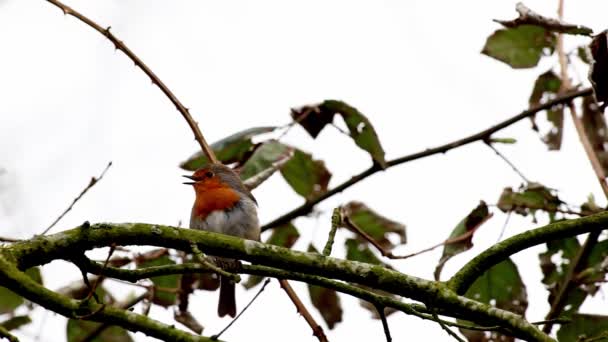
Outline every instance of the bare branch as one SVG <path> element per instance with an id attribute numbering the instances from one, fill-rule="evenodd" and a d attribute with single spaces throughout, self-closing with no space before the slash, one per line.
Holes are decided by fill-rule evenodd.
<path id="1" fill-rule="evenodd" d="M 295 306 L 297 311 L 306 321 L 309 325 L 313 331 L 313 335 L 317 337 L 320 342 L 328 342 L 327 338 L 322 328 L 314 319 L 310 313 L 306 308 L 293 289 L 287 280 L 282 279 L 278 279 L 282 289 L 286 292 L 288 296 Z"/>
<path id="2" fill-rule="evenodd" d="M 391 342 L 393 340 L 392 339 L 389 327 L 384 310 L 385 308 L 382 306 L 376 305 L 376 309 L 380 318 L 382 322 L 384 332 L 386 339 L 387 342 Z"/>
<path id="3" fill-rule="evenodd" d="M 42 232 L 41 235 L 44 235 L 64 217 L 83 196 L 86 192 L 101 180 L 113 163 L 110 161 L 100 175 L 96 178 L 92 177 L 88 184 L 61 215 Z"/>
<path id="4" fill-rule="evenodd" d="M 558 286 L 558 292 L 551 304 L 551 308 L 544 319 L 550 320 L 559 316 L 565 306 L 567 294 L 572 287 L 575 275 L 585 264 L 588 254 L 598 242 L 600 232 L 592 232 L 588 236 L 582 248 L 579 249 L 563 280 Z M 573 103 L 569 100 L 568 105 L 571 116 L 578 135 L 581 142 L 602 189 L 608 199 L 608 184 L 606 181 L 606 175 L 597 155 L 590 142 L 589 138 L 586 133 L 581 119 L 576 112 L 576 108 Z M 568 59 L 565 52 L 563 39 L 563 35 L 559 34 L 557 41 L 557 51 L 560 67 L 562 83 L 560 91 L 565 92 L 572 88 L 571 80 L 568 75 Z M 563 17 L 564 9 L 564 0 L 558 0 L 558 14 L 560 21 Z M 547 333 L 551 331 L 553 324 L 550 322 L 543 326 L 543 331 Z"/>
<path id="5" fill-rule="evenodd" d="M 529 179 L 523 175 L 523 174 L 510 160 L 497 149 L 494 146 L 491 142 L 487 141 L 486 140 L 486 145 L 491 149 L 516 172 L 524 181 L 526 183 L 530 183 Z"/>
<path id="6" fill-rule="evenodd" d="M 176 107 L 186 121 L 193 133 L 196 141 L 200 144 L 202 150 L 208 159 L 213 163 L 218 163 L 216 156 L 204 138 L 197 124 L 189 113 L 189 111 L 177 98 L 153 71 L 132 51 L 120 40 L 114 34 L 110 32 L 110 26 L 105 29 L 87 17 L 57 0 L 46 0 L 62 10 L 65 15 L 71 15 L 97 31 L 111 41 L 116 49 L 120 50 L 138 66 L 139 66 L 146 75 L 151 79 L 152 83 L 157 85 L 160 89 Z"/>
<path id="7" fill-rule="evenodd" d="M 239 318 L 252 304 L 259 296 L 265 289 L 268 284 L 270 281 L 270 279 L 266 279 L 262 286 L 250 301 L 232 321 L 223 329 L 217 334 L 211 336 L 211 339 L 216 340 L 236 322 Z"/>
<path id="8" fill-rule="evenodd" d="M 387 169 L 391 167 L 445 152 L 471 143 L 488 139 L 493 134 L 541 111 L 563 103 L 568 102 L 575 98 L 592 94 L 592 88 L 584 89 L 561 95 L 543 104 L 528 109 L 508 119 L 475 134 L 446 144 L 387 161 Z M 268 223 L 262 226 L 262 231 L 283 225 L 297 217 L 310 213 L 317 204 L 336 194 L 341 192 L 381 170 L 380 166 L 374 165 L 364 171 L 323 194 L 311 200 Z"/>

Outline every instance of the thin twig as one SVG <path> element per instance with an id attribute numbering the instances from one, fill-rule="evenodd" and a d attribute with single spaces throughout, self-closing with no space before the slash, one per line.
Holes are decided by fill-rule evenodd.
<path id="1" fill-rule="evenodd" d="M 152 83 L 157 85 L 160 89 L 176 107 L 186 121 L 193 133 L 202 150 L 208 159 L 213 163 L 218 163 L 217 158 L 203 136 L 196 122 L 191 116 L 188 109 L 184 106 L 154 72 L 133 52 L 120 40 L 114 34 L 110 32 L 110 27 L 105 29 L 87 17 L 68 6 L 56 0 L 46 0 L 61 9 L 65 15 L 71 15 L 97 31 L 111 41 L 116 49 L 120 50 L 138 66 L 139 66 L 146 75 L 151 79 Z"/>
<path id="2" fill-rule="evenodd" d="M 513 211 L 508 211 L 507 214 L 505 221 L 500 232 L 499 236 L 497 240 L 497 242 L 499 242 L 501 241 L 504 234 L 506 230 L 506 228 L 509 222 L 512 212 Z"/>
<path id="3" fill-rule="evenodd" d="M 195 257 L 199 262 L 203 266 L 210 269 L 219 275 L 226 277 L 230 279 L 236 283 L 238 283 L 242 280 L 238 274 L 231 273 L 219 267 L 212 262 L 208 261 L 206 257 L 199 249 L 195 243 L 191 243 L 191 249 Z"/>
<path id="4" fill-rule="evenodd" d="M 265 289 L 268 284 L 269 284 L 270 280 L 271 279 L 267 278 L 260 289 L 258 291 L 255 295 L 250 301 L 232 321 L 217 334 L 210 337 L 212 340 L 216 340 L 238 320 L 239 318 L 252 304 Z"/>
<path id="5" fill-rule="evenodd" d="M 584 89 L 561 95 L 543 104 L 538 105 L 528 109 L 506 120 L 477 133 L 461 139 L 439 146 L 394 159 L 387 162 L 387 168 L 388 168 L 433 155 L 447 152 L 448 151 L 471 143 L 488 139 L 492 134 L 533 115 L 541 111 L 562 103 L 570 101 L 575 98 L 592 94 L 592 88 Z M 282 225 L 292 220 L 297 217 L 310 213 L 315 206 L 319 203 L 334 195 L 343 191 L 364 179 L 384 169 L 374 164 L 373 166 L 330 190 L 266 224 L 262 227 L 262 231 L 274 228 Z"/>
<path id="6" fill-rule="evenodd" d="M 323 255 L 328 256 L 331 254 L 332 249 L 334 241 L 335 235 L 339 226 L 341 225 L 343 217 L 342 212 L 342 207 L 338 207 L 333 210 L 331 222 L 331 228 L 329 233 L 328 238 L 323 250 Z"/>
<path id="7" fill-rule="evenodd" d="M 386 316 L 384 311 L 385 307 L 378 305 L 375 306 L 375 307 L 382 322 L 384 332 L 386 339 L 387 342 L 391 342 L 393 340 L 392 339 L 389 327 Z"/>
<path id="8" fill-rule="evenodd" d="M 490 148 L 504 161 L 523 179 L 525 183 L 530 183 L 530 182 L 527 177 L 526 178 L 523 174 L 509 159 L 493 146 L 493 144 L 488 141 L 486 141 L 486 145 Z"/>
<path id="9" fill-rule="evenodd" d="M 285 291 L 295 306 L 298 313 L 302 315 L 313 331 L 313 335 L 317 337 L 320 342 L 328 342 L 327 338 L 322 328 L 314 319 L 310 313 L 306 308 L 293 289 L 287 280 L 282 279 L 278 279 L 282 289 Z"/>
<path id="10" fill-rule="evenodd" d="M 459 336 L 454 332 L 445 324 L 443 320 L 440 319 L 435 311 L 433 309 L 432 314 L 432 315 L 437 323 L 440 325 L 443 330 L 444 330 L 451 336 L 455 339 L 460 342 L 467 342 Z"/>
<path id="11" fill-rule="evenodd" d="M 52 223 L 40 234 L 44 235 L 64 217 L 83 196 L 90 189 L 101 180 L 112 164 L 111 160 L 97 178 L 92 177 L 88 184 L 81 192 L 72 202 L 66 210 Z"/>
<path id="12" fill-rule="evenodd" d="M 89 293 L 86 298 L 85 301 L 90 299 L 90 298 L 94 296 L 96 300 L 99 304 L 102 304 L 99 299 L 96 295 L 96 290 L 98 286 L 103 280 L 105 278 L 103 274 L 103 270 L 107 267 L 109 260 L 114 251 L 116 247 L 116 243 L 112 243 L 110 247 L 107 257 L 101 270 L 99 273 L 99 277 L 97 277 L 93 285 L 89 290 Z M 85 273 L 84 278 L 86 278 L 86 274 Z"/>
<path id="13" fill-rule="evenodd" d="M 374 246 L 383 256 L 394 260 L 410 258 L 433 250 L 438 247 L 461 242 L 471 237 L 479 227 L 494 215 L 491 213 L 487 216 L 474 227 L 461 235 L 453 238 L 447 239 L 437 244 L 414 253 L 399 256 L 394 254 L 383 247 L 368 234 L 360 228 L 347 216 L 344 217 L 344 221 L 345 225 L 353 230 Z"/>
<path id="14" fill-rule="evenodd" d="M 568 292 L 572 289 L 573 281 L 577 272 L 583 267 L 586 262 L 587 257 L 593 247 L 597 244 L 599 236 L 599 232 L 591 232 L 582 246 L 578 251 L 573 261 L 569 266 L 567 273 L 562 282 L 558 283 L 558 292 L 553 301 L 550 309 L 546 316 L 547 321 L 560 315 L 565 305 Z M 606 182 L 606 175 L 597 155 L 590 142 L 583 125 L 582 121 L 576 113 L 576 109 L 572 101 L 568 101 L 568 107 L 577 133 L 602 189 L 608 199 L 608 185 Z M 564 49 L 563 34 L 559 34 L 557 40 L 557 51 L 560 67 L 562 83 L 560 91 L 565 92 L 572 88 L 571 82 L 568 73 L 568 60 Z M 558 0 L 558 18 L 562 21 L 564 12 L 564 0 Z M 550 322 L 543 326 L 543 332 L 549 333 L 554 325 Z"/>
<path id="15" fill-rule="evenodd" d="M 585 265 L 588 257 L 592 249 L 597 243 L 599 236 L 601 232 L 590 232 L 583 246 L 579 249 L 566 274 L 562 282 L 559 283 L 557 290 L 558 291 L 545 318 L 549 322 L 543 326 L 543 332 L 550 333 L 553 324 L 552 320 L 559 316 L 566 305 L 569 291 L 573 288 L 575 276 Z"/>

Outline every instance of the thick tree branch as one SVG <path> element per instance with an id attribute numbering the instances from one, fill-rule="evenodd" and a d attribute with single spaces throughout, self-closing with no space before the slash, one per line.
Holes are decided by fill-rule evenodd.
<path id="1" fill-rule="evenodd" d="M 475 257 L 459 270 L 448 282 L 449 287 L 459 294 L 464 294 L 473 282 L 486 271 L 496 264 L 516 253 L 536 245 L 544 243 L 551 240 L 562 239 L 587 233 L 601 231 L 608 228 L 608 212 L 603 212 L 598 214 L 576 219 L 558 222 L 521 233 L 494 245 Z"/>
<path id="2" fill-rule="evenodd" d="M 206 156 L 212 163 L 217 163 L 218 161 L 214 153 L 206 141 L 197 124 L 191 116 L 188 109 L 183 105 L 173 93 L 151 69 L 132 51 L 120 40 L 116 36 L 110 32 L 110 27 L 105 29 L 95 22 L 77 11 L 57 0 L 46 0 L 62 10 L 65 15 L 70 15 L 74 17 L 97 31 L 111 41 L 116 49 L 120 50 L 138 66 L 142 69 L 142 70 L 160 89 L 169 99 L 175 106 L 185 120 L 195 136 L 195 140 L 198 142 Z"/>
<path id="3" fill-rule="evenodd" d="M 524 339 L 543 341 L 552 340 L 518 315 L 457 295 L 441 282 L 430 281 L 407 275 L 381 266 L 326 257 L 316 253 L 306 253 L 275 246 L 215 233 L 157 225 L 134 223 L 123 224 L 104 224 L 86 225 L 49 236 L 36 238 L 26 242 L 21 242 L 2 248 L 0 252 L 10 255 L 21 268 L 43 264 L 55 259 L 69 259 L 87 250 L 115 243 L 122 245 L 140 245 L 161 246 L 190 252 L 191 243 L 196 243 L 200 249 L 211 255 L 242 259 L 258 264 L 341 280 L 367 286 L 426 303 L 433 302 L 433 307 L 466 316 L 471 321 L 482 322 L 486 325 L 500 325 L 513 332 L 515 336 Z M 608 222 L 608 213 L 589 216 L 603 222 Z"/>
<path id="4" fill-rule="evenodd" d="M 523 111 L 519 114 L 477 133 L 453 142 L 387 161 L 387 169 L 391 167 L 440 153 L 444 153 L 448 151 L 474 142 L 487 140 L 493 134 L 513 124 L 531 116 L 539 112 L 550 108 L 556 105 L 570 101 L 575 98 L 592 94 L 592 88 L 585 89 L 561 95 L 545 103 Z M 315 199 L 311 200 L 261 227 L 263 231 L 285 224 L 297 217 L 310 213 L 317 204 L 334 195 L 343 191 L 362 180 L 382 170 L 380 166 L 375 165 L 323 194 Z"/>
<path id="5" fill-rule="evenodd" d="M 72 299 L 47 289 L 36 282 L 5 258 L 7 250 L 2 248 L 0 256 L 0 284 L 12 290 L 21 296 L 44 307 L 49 310 L 69 318 L 76 318 L 86 316 L 88 320 L 120 326 L 130 331 L 136 332 L 140 331 L 149 336 L 168 341 L 189 341 L 212 342 L 209 338 L 189 334 L 144 316 L 110 306 L 96 303 L 92 301 L 80 301 Z"/>

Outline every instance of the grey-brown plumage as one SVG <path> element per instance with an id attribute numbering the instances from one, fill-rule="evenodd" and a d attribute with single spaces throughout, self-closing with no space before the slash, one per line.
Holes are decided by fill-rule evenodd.
<path id="1" fill-rule="evenodd" d="M 243 184 L 238 175 L 232 169 L 220 164 L 212 164 L 195 172 L 192 176 L 186 176 L 195 182 L 186 183 L 193 185 L 196 195 L 196 199 L 191 212 L 190 228 L 203 230 L 235 236 L 256 241 L 260 241 L 260 229 L 257 214 L 257 203 L 254 197 Z M 234 317 L 236 313 L 235 292 L 235 284 L 228 278 L 220 277 L 220 297 L 218 307 L 218 313 L 220 317 L 227 315 Z M 219 264 L 225 266 L 235 263 L 235 260 L 226 258 L 216 258 Z"/>

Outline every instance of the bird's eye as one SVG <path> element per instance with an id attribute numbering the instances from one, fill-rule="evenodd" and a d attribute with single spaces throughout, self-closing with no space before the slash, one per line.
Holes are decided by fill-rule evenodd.
<path id="1" fill-rule="evenodd" d="M 209 171 L 208 170 L 205 174 L 205 177 L 208 178 L 212 178 L 214 176 L 213 172 Z"/>

